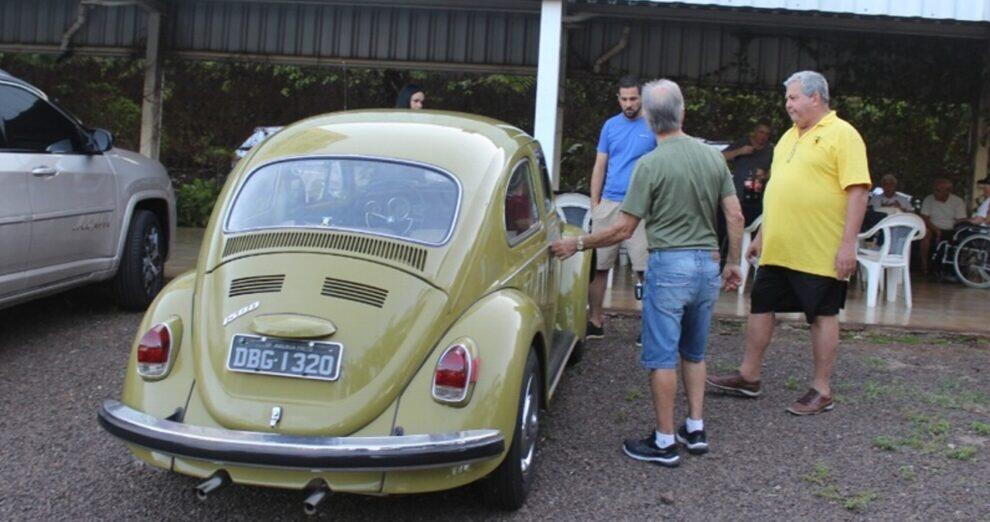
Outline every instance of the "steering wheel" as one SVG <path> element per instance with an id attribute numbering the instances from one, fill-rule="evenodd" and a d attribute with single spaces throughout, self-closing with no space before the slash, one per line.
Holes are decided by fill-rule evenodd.
<path id="1" fill-rule="evenodd" d="M 395 196 L 388 199 L 384 205 L 375 200 L 369 200 L 365 205 L 365 221 L 368 228 L 384 228 L 398 235 L 406 235 L 413 226 L 415 219 L 411 216 L 412 206 L 406 198 L 399 196 Z"/>

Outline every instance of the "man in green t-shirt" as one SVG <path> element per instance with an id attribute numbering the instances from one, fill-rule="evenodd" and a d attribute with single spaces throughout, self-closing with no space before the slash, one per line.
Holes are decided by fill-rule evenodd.
<path id="1" fill-rule="evenodd" d="M 643 343 L 641 364 L 650 371 L 650 382 L 657 426 L 645 439 L 627 439 L 623 445 L 624 453 L 635 459 L 671 466 L 680 464 L 676 442 L 681 442 L 692 455 L 709 451 L 702 416 L 706 372 L 704 358 L 711 318 L 720 286 L 733 292 L 740 284 L 739 257 L 743 227 L 743 217 L 730 173 L 722 156 L 717 150 L 683 133 L 684 99 L 677 84 L 668 80 L 657 80 L 643 87 L 643 106 L 652 130 L 661 146 L 640 158 L 635 167 L 618 219 L 610 228 L 587 235 L 555 241 L 551 248 L 558 257 L 566 258 L 581 250 L 615 244 L 631 236 L 640 222 L 644 222 L 650 251 L 643 302 Z M 688 405 L 688 419 L 674 434 L 674 399 L 676 392 L 678 359 L 682 365 Z M 720 275 L 715 219 L 720 204 L 726 216 L 729 230 L 730 248 L 724 272 Z"/>

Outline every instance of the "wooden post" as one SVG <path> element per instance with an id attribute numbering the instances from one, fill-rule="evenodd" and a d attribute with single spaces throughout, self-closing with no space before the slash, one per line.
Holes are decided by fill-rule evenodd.
<path id="1" fill-rule="evenodd" d="M 541 9 L 536 102 L 534 122 L 534 136 L 540 143 L 546 158 L 553 188 L 559 188 L 562 127 L 563 116 L 561 109 L 564 66 L 563 45 L 564 32 L 562 23 L 564 10 L 563 0 L 543 0 Z"/>
<path id="2" fill-rule="evenodd" d="M 158 11 L 148 11 L 147 18 L 147 35 L 144 84 L 143 89 L 140 140 L 140 153 L 154 159 L 158 159 L 160 150 L 162 119 L 162 94 L 163 74 L 159 58 L 161 21 L 162 14 Z"/>

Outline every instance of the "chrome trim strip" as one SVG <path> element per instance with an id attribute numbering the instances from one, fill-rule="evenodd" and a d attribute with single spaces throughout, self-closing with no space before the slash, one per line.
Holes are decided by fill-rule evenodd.
<path id="1" fill-rule="evenodd" d="M 224 212 L 222 232 L 228 236 L 236 234 L 266 230 L 286 229 L 291 230 L 308 230 L 356 232 L 376 236 L 390 238 L 426 246 L 437 247 L 446 245 L 452 237 L 457 226 L 463 199 L 463 186 L 459 178 L 443 168 L 420 161 L 379 156 L 336 154 L 338 155 L 310 155 L 288 156 L 269 161 L 258 165 L 239 182 L 236 192 Z M 317 160 L 320 159 L 332 160 L 337 159 L 363 160 L 402 164 L 430 170 L 452 179 L 456 184 L 458 191 L 457 201 L 451 221 L 451 225 L 445 238 L 440 243 L 431 243 L 404 237 L 358 229 L 354 229 L 338 227 L 305 226 L 291 227 L 278 226 L 268 227 L 256 227 L 233 231 L 229 230 L 229 221 L 231 212 L 245 185 L 252 176 L 262 169 L 275 164 L 294 161 Z"/>
<path id="2" fill-rule="evenodd" d="M 371 437 L 311 437 L 259 432 L 239 431 L 197 426 L 156 418 L 124 405 L 117 400 L 106 400 L 97 414 L 99 422 L 104 429 L 125 442 L 170 455 L 240 465 L 282 469 L 361 471 L 383 471 L 448 467 L 498 457 L 505 449 L 504 436 L 496 429 L 482 429 L 430 434 Z"/>
<path id="3" fill-rule="evenodd" d="M 68 210 L 58 211 L 35 215 L 32 221 L 40 221 L 63 218 L 89 215 L 108 214 L 113 212 L 114 208 L 90 208 L 92 209 Z"/>
<path id="4" fill-rule="evenodd" d="M 548 391 L 548 400 L 552 398 L 553 394 L 563 375 L 564 371 L 568 365 L 567 363 L 579 339 L 576 335 L 565 357 L 562 361 L 552 382 L 552 384 Z"/>

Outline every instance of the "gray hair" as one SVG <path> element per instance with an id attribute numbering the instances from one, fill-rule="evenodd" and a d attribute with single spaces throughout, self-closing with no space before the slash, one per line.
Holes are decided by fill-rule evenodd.
<path id="1" fill-rule="evenodd" d="M 828 106 L 830 100 L 829 95 L 828 83 L 824 76 L 817 72 L 805 70 L 797 72 L 791 75 L 784 83 L 784 87 L 788 87 L 795 82 L 800 82 L 803 94 L 809 97 L 818 92 L 823 103 Z"/>
<path id="2" fill-rule="evenodd" d="M 654 133 L 668 133 L 680 130 L 683 122 L 684 110 L 684 100 L 680 88 L 675 82 L 665 79 L 659 79 L 648 83 L 642 88 L 643 110 Z"/>

